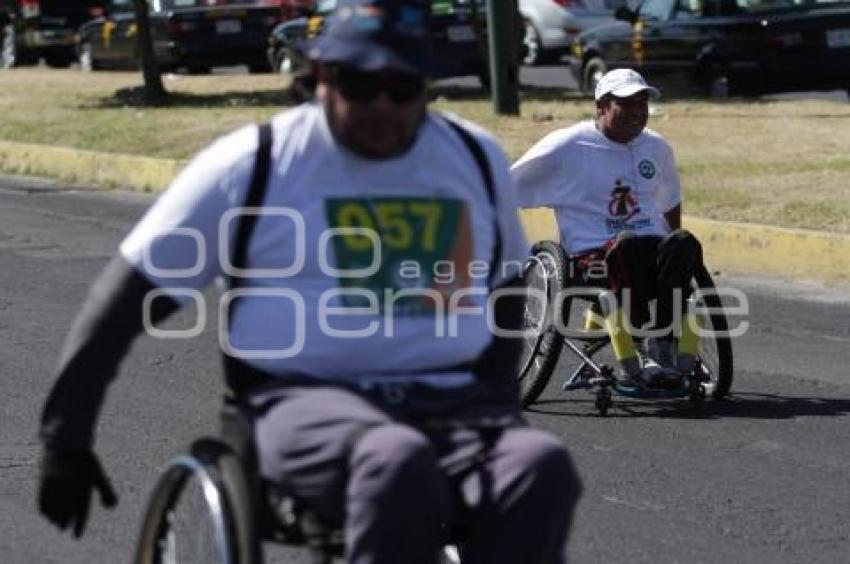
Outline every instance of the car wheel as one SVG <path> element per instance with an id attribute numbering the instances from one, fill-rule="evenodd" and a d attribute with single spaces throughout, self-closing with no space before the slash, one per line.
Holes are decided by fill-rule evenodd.
<path id="1" fill-rule="evenodd" d="M 523 46 L 525 53 L 521 63 L 527 65 L 536 65 L 542 62 L 543 49 L 538 31 L 532 22 L 527 19 L 523 19 L 524 27 Z"/>
<path id="2" fill-rule="evenodd" d="M 296 50 L 283 46 L 278 49 L 273 56 L 274 68 L 284 79 L 284 88 L 287 95 L 294 103 L 301 103 L 314 97 L 316 83 L 315 70 L 307 59 Z"/>
<path id="3" fill-rule="evenodd" d="M 298 59 L 289 48 L 284 47 L 279 50 L 276 59 L 275 70 L 285 77 L 294 77 L 299 69 Z"/>
<path id="4" fill-rule="evenodd" d="M 712 79 L 708 87 L 708 92 L 711 97 L 717 99 L 725 99 L 730 97 L 731 93 L 728 77 L 726 76 L 717 76 Z"/>
<path id="5" fill-rule="evenodd" d="M 90 42 L 86 40 L 81 42 L 78 47 L 78 59 L 81 71 L 88 72 L 95 70 L 95 65 L 92 46 Z"/>
<path id="6" fill-rule="evenodd" d="M 32 65 L 38 63 L 38 56 L 36 52 L 30 51 L 23 51 L 18 48 L 16 37 L 16 31 L 13 24 L 9 23 L 0 27 L 0 69 L 10 69 L 17 66 Z"/>
<path id="7" fill-rule="evenodd" d="M 708 67 L 704 74 L 704 81 L 706 92 L 711 98 L 718 99 L 728 99 L 732 94 L 732 90 L 728 71 L 725 66 L 719 63 L 711 63 Z"/>
<path id="8" fill-rule="evenodd" d="M 15 31 L 14 27 L 11 23 L 3 26 L 0 30 L 0 68 L 5 69 L 9 69 L 15 67 L 17 56 L 17 49 Z"/>
<path id="9" fill-rule="evenodd" d="M 596 86 L 608 69 L 607 65 L 604 60 L 598 57 L 593 57 L 585 63 L 582 75 L 582 83 L 581 88 L 583 93 L 591 96 L 595 95 Z"/>

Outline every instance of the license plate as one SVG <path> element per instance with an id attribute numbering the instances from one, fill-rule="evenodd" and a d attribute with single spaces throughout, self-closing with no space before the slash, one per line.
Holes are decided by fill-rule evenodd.
<path id="1" fill-rule="evenodd" d="M 27 35 L 28 41 L 34 45 L 41 46 L 47 46 L 61 44 L 71 44 L 74 40 L 74 32 L 63 30 L 45 30 L 43 31 L 36 31 L 32 32 Z"/>
<path id="2" fill-rule="evenodd" d="M 450 42 L 464 42 L 473 41 L 475 38 L 474 32 L 470 26 L 451 26 L 447 28 L 447 35 Z"/>
<path id="3" fill-rule="evenodd" d="M 37 18 L 40 14 L 40 6 L 38 2 L 33 3 L 22 3 L 21 7 L 21 11 L 22 17 L 27 18 Z"/>
<path id="4" fill-rule="evenodd" d="M 220 20 L 216 22 L 216 32 L 219 34 L 232 34 L 241 32 L 242 29 L 240 20 Z"/>
<path id="5" fill-rule="evenodd" d="M 850 46 L 850 28 L 827 30 L 826 34 L 827 46 L 831 48 L 841 48 Z"/>

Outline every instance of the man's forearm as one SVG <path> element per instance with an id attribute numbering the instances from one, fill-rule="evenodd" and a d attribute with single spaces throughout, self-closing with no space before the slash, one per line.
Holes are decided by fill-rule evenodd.
<path id="1" fill-rule="evenodd" d="M 64 345 L 56 371 L 56 381 L 42 412 L 40 436 L 48 446 L 67 448 L 85 448 L 92 445 L 95 424 L 107 387 L 116 374 L 118 366 L 133 340 L 143 329 L 143 306 L 145 295 L 155 287 L 121 257 L 117 256 L 111 261 L 92 286 L 86 301 L 77 316 Z M 151 320 L 156 323 L 164 319 L 179 306 L 172 298 L 163 297 L 152 302 Z"/>
<path id="2" fill-rule="evenodd" d="M 681 218 L 682 212 L 681 203 L 663 214 L 670 230 L 673 231 L 681 228 Z"/>

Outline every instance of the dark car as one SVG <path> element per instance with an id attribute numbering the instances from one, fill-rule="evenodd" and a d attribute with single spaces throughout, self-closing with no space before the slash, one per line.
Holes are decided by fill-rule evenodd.
<path id="1" fill-rule="evenodd" d="M 311 40 L 319 34 L 323 27 L 325 18 L 335 10 L 337 5 L 337 0 L 319 0 L 313 2 L 312 7 L 304 14 L 281 23 L 274 28 L 268 37 L 267 56 L 270 66 L 285 76 L 294 76 L 303 74 L 307 69 L 307 41 Z"/>
<path id="2" fill-rule="evenodd" d="M 161 70 L 168 71 L 183 68 L 192 73 L 208 72 L 212 66 L 245 64 L 254 72 L 269 70 L 264 52 L 269 32 L 281 21 L 281 0 L 149 0 L 150 10 L 149 16 L 154 54 Z M 136 20 L 132 0 L 111 0 L 104 16 L 83 25 L 79 30 L 78 51 L 81 67 L 85 70 L 108 68 L 138 68 L 139 57 Z"/>
<path id="3" fill-rule="evenodd" d="M 839 88 L 850 88 L 850 0 L 645 0 L 636 13 L 624 8 L 617 11 L 618 22 L 582 33 L 573 44 L 570 61 L 572 73 L 585 92 L 591 95 L 599 78 L 609 68 L 626 67 L 638 70 L 650 80 L 664 84 L 698 86 L 711 95 L 722 97 L 732 94 L 757 94 L 770 91 Z"/>
<path id="4" fill-rule="evenodd" d="M 20 65 L 36 64 L 42 56 L 50 67 L 66 67 L 76 59 L 75 46 L 76 31 L 83 22 L 99 15 L 107 0 L 0 0 L 0 68 L 9 68 Z"/>
<path id="5" fill-rule="evenodd" d="M 529 65 L 555 63 L 567 52 L 573 39 L 584 30 L 612 22 L 615 9 L 626 5 L 626 0 L 519 0 L 518 5 L 524 24 L 524 43 L 527 51 L 522 62 Z"/>
<path id="6" fill-rule="evenodd" d="M 478 76 L 485 86 L 489 83 L 486 59 L 486 28 L 484 24 L 486 7 L 483 0 L 478 0 L 474 6 L 472 0 L 433 0 L 430 31 L 435 58 L 439 61 L 440 70 L 436 78 L 471 75 Z M 305 46 L 307 41 L 314 38 L 321 32 L 325 18 L 336 9 L 337 0 L 318 0 L 310 16 L 284 22 L 275 28 L 269 38 L 268 56 L 271 66 L 286 75 L 304 77 L 306 60 Z M 517 15 L 516 45 L 519 53 L 522 37 L 522 29 Z"/>

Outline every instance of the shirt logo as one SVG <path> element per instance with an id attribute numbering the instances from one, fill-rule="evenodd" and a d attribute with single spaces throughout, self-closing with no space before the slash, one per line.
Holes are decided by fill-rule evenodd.
<path id="1" fill-rule="evenodd" d="M 622 184 L 621 180 L 617 178 L 614 188 L 611 193 L 611 199 L 608 205 L 609 215 L 617 218 L 623 221 L 627 221 L 637 213 L 641 211 L 637 201 L 631 193 L 631 187 Z"/>
<path id="2" fill-rule="evenodd" d="M 644 159 L 639 162 L 638 168 L 639 172 L 643 178 L 647 179 L 651 179 L 655 176 L 656 170 L 655 165 L 650 160 Z"/>

